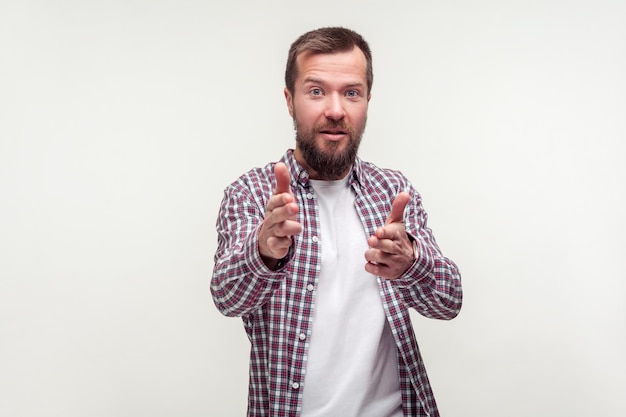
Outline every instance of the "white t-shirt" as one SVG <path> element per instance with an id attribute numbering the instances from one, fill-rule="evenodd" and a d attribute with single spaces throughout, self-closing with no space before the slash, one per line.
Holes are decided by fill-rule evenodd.
<path id="1" fill-rule="evenodd" d="M 315 297 L 314 316 L 303 388 L 302 417 L 308 417 L 402 417 L 402 411 L 396 346 L 384 312 L 376 277 L 366 272 L 364 253 L 368 248 L 366 235 L 356 210 L 354 193 L 346 178 L 338 181 L 311 181 L 316 194 L 320 217 L 322 264 Z"/>

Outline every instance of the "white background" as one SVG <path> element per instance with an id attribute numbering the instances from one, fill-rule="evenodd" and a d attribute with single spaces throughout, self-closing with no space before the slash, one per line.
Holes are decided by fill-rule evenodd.
<path id="1" fill-rule="evenodd" d="M 0 416 L 151 416 L 243 416 L 246 410 L 248 345 L 240 320 L 221 317 L 208 294 L 216 240 L 214 226 L 223 188 L 247 169 L 278 159 L 295 142 L 282 91 L 284 65 L 289 45 L 301 33 L 321 26 L 344 25 L 363 33 L 374 53 L 375 83 L 361 156 L 382 166 L 402 169 L 421 193 L 440 247 L 461 267 L 466 298 L 461 315 L 451 323 L 415 318 L 416 330 L 442 414 L 447 417 L 501 416 L 626 416 L 626 221 L 626 2 L 620 0 L 556 1 L 272 1 L 0 1 Z"/>

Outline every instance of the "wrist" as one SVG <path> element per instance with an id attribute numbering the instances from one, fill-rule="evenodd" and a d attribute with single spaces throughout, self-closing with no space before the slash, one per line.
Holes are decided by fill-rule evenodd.
<path id="1" fill-rule="evenodd" d="M 263 262 L 270 270 L 274 271 L 278 270 L 283 267 L 286 262 L 286 257 L 279 259 L 262 255 L 260 253 L 260 257 Z"/>

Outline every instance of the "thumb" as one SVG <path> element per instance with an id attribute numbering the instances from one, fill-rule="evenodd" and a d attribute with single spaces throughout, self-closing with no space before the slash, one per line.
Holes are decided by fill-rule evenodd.
<path id="1" fill-rule="evenodd" d="M 404 210 L 410 199 L 410 194 L 406 192 L 402 192 L 393 200 L 391 211 L 387 219 L 386 224 L 390 224 L 396 222 L 404 222 Z"/>
<path id="2" fill-rule="evenodd" d="M 290 191 L 290 177 L 289 172 L 287 167 L 284 163 L 280 162 L 274 166 L 274 172 L 276 180 L 276 188 L 274 194 L 289 193 Z"/>

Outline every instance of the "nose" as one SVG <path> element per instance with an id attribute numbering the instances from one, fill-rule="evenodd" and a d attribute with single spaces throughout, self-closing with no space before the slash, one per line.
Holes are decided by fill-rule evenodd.
<path id="1" fill-rule="evenodd" d="M 337 121 L 342 120 L 345 116 L 345 110 L 343 105 L 342 98 L 340 94 L 335 93 L 328 96 L 327 105 L 325 115 L 329 120 Z"/>

